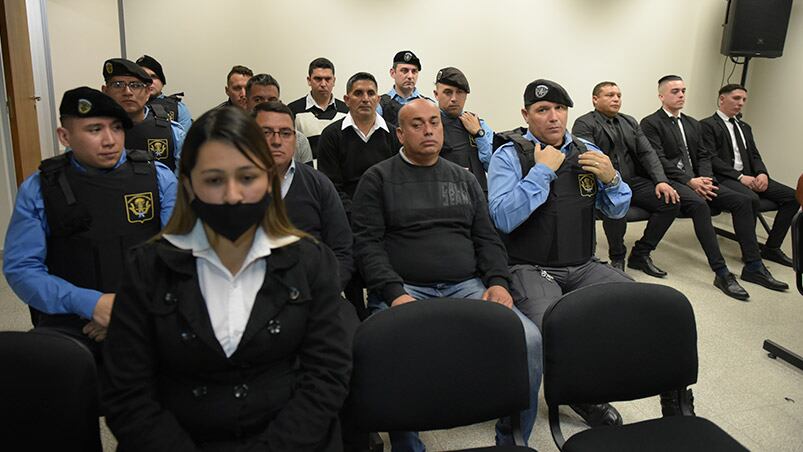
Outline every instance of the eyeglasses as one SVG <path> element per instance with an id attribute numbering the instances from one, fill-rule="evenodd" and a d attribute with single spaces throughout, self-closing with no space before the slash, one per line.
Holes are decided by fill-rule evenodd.
<path id="1" fill-rule="evenodd" d="M 275 130 L 268 128 L 263 128 L 263 132 L 268 139 L 272 138 L 274 135 L 278 135 L 282 139 L 286 140 L 292 138 L 295 134 L 295 130 L 287 128 L 284 128 L 279 130 Z"/>
<path id="2" fill-rule="evenodd" d="M 141 91 L 149 86 L 142 82 L 136 82 L 138 81 L 130 82 L 118 81 L 114 81 L 107 84 L 111 89 L 123 91 L 127 86 L 132 92 Z"/>

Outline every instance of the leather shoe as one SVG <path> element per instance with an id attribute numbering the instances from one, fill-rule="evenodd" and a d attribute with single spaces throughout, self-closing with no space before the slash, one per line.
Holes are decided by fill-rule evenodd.
<path id="1" fill-rule="evenodd" d="M 581 416 L 590 427 L 617 425 L 622 425 L 622 420 L 621 416 L 617 410 L 609 404 L 574 404 L 570 406 L 577 414 Z"/>
<path id="2" fill-rule="evenodd" d="M 748 271 L 746 267 L 743 268 L 741 275 L 741 279 L 744 281 L 750 282 L 761 285 L 771 290 L 782 291 L 788 290 L 788 284 L 774 278 L 766 267 L 762 264 L 760 269 L 757 271 Z"/>
<path id="3" fill-rule="evenodd" d="M 693 401 L 694 401 L 692 390 L 687 388 L 688 389 L 670 391 L 660 394 L 660 398 L 662 413 L 663 417 L 676 416 L 695 416 Z"/>
<path id="4" fill-rule="evenodd" d="M 631 254 L 628 260 L 627 267 L 640 270 L 649 275 L 655 277 L 664 277 L 668 274 L 656 266 L 649 255 L 643 256 L 635 256 Z"/>
<path id="5" fill-rule="evenodd" d="M 625 270 L 625 263 L 624 259 L 611 259 L 610 264 L 611 266 L 624 272 Z"/>
<path id="6" fill-rule="evenodd" d="M 714 286 L 718 288 L 727 295 L 738 300 L 747 301 L 749 297 L 748 293 L 736 280 L 735 275 L 729 272 L 726 276 L 722 277 L 718 275 L 715 277 Z"/>
<path id="7" fill-rule="evenodd" d="M 788 267 L 793 267 L 793 263 L 792 259 L 787 256 L 780 248 L 772 248 L 762 247 L 760 254 L 762 259 L 772 261 Z"/>

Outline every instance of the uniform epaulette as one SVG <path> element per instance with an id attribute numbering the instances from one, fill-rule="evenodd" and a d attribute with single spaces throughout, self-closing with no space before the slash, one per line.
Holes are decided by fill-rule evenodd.
<path id="1" fill-rule="evenodd" d="M 153 103 L 150 106 L 153 111 L 157 124 L 162 126 L 164 126 L 160 124 L 160 120 L 164 122 L 165 120 L 169 126 L 170 120 L 170 116 L 166 109 L 160 104 Z"/>
<path id="2" fill-rule="evenodd" d="M 38 169 L 43 173 L 51 174 L 69 165 L 69 157 L 68 153 L 64 153 L 44 160 L 41 162 Z"/>

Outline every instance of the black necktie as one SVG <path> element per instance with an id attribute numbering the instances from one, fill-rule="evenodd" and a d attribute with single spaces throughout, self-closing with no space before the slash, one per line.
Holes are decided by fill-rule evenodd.
<path id="1" fill-rule="evenodd" d="M 729 121 L 733 126 L 733 131 L 741 158 L 743 166 L 742 172 L 748 174 L 752 173 L 750 163 L 747 156 L 746 146 L 744 142 L 735 118 L 730 118 Z"/>
<path id="2" fill-rule="evenodd" d="M 680 169 L 684 171 L 688 176 L 693 178 L 694 176 L 693 170 L 688 151 L 679 122 L 680 118 L 671 117 L 671 119 L 680 150 L 681 156 L 681 165 Z"/>
<path id="3" fill-rule="evenodd" d="M 615 168 L 620 171 L 621 176 L 624 178 L 628 178 L 634 173 L 634 169 L 631 166 L 628 156 L 628 151 L 619 122 L 618 117 L 605 119 L 612 138 L 613 148 L 610 153 L 614 163 Z"/>

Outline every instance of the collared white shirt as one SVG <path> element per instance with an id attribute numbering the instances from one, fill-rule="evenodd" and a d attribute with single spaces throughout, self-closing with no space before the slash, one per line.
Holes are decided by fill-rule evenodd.
<path id="1" fill-rule="evenodd" d="M 201 292 L 203 296 L 215 335 L 228 358 L 236 351 L 243 334 L 258 292 L 262 285 L 267 271 L 267 262 L 265 258 L 271 254 L 271 249 L 281 247 L 297 241 L 298 237 L 291 236 L 274 239 L 269 238 L 262 228 L 258 227 L 251 247 L 239 272 L 233 276 L 225 266 L 209 243 L 200 218 L 189 234 L 181 235 L 167 234 L 163 237 L 177 248 L 191 250 L 196 260 L 196 269 Z"/>
<path id="2" fill-rule="evenodd" d="M 327 108 L 335 103 L 335 98 L 333 94 L 332 94 L 328 103 L 322 108 L 318 105 L 310 93 L 308 93 L 306 97 L 306 106 L 305 110 L 309 110 L 314 106 L 324 110 L 329 109 Z"/>
<path id="3" fill-rule="evenodd" d="M 364 134 L 354 122 L 353 118 L 350 112 L 344 117 L 341 129 L 342 131 L 351 126 L 354 130 L 363 141 L 367 143 L 374 132 L 381 128 L 390 133 L 386 122 L 381 115 L 375 115 L 375 121 L 368 133 L 369 134 Z"/>
<path id="4" fill-rule="evenodd" d="M 684 141 L 684 145 L 688 150 L 688 146 L 684 128 L 682 123 L 681 116 L 679 113 L 677 117 L 665 109 L 662 110 L 670 117 L 676 118 L 679 129 L 680 127 L 681 135 Z"/>
<path id="5" fill-rule="evenodd" d="M 283 200 L 289 191 L 291 185 L 294 178 L 294 175 L 296 171 L 296 164 L 295 160 L 291 159 L 291 162 L 282 180 L 281 185 L 281 196 Z"/>
<path id="6" fill-rule="evenodd" d="M 734 158 L 734 169 L 741 172 L 744 167 L 741 154 L 739 151 L 739 147 L 737 141 L 734 129 L 734 124 L 730 122 L 730 118 L 721 111 L 717 109 L 716 113 L 724 122 L 730 134 Z M 746 141 L 740 127 L 736 126 L 741 137 L 742 141 L 746 145 Z"/>

